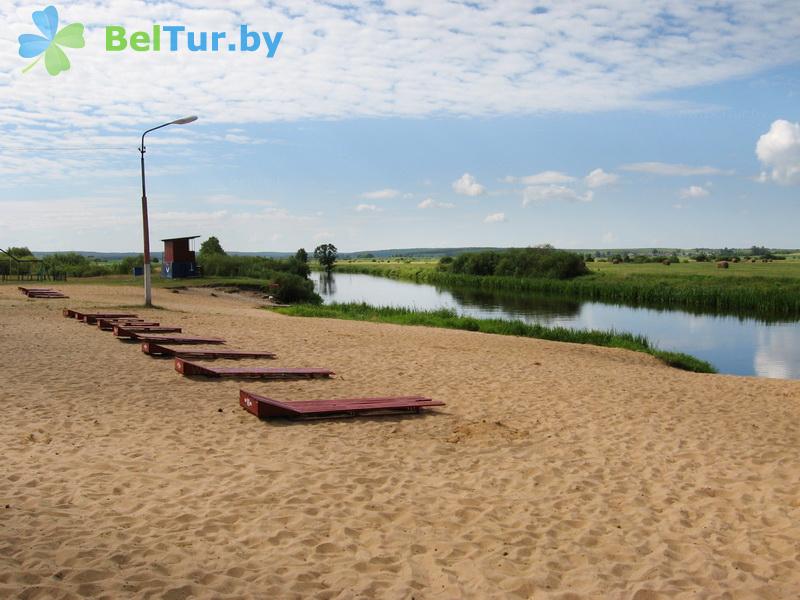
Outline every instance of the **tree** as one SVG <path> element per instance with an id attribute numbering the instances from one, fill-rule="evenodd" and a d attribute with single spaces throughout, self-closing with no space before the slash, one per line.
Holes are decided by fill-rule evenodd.
<path id="1" fill-rule="evenodd" d="M 308 261 L 308 254 L 306 250 L 303 248 L 299 248 L 301 249 L 298 249 L 295 255 L 295 259 L 300 262 L 305 263 L 309 262 Z"/>
<path id="2" fill-rule="evenodd" d="M 225 256 L 226 254 L 219 241 L 217 237 L 211 236 L 205 241 L 201 244 L 200 252 L 199 250 L 200 255 L 221 255 Z"/>
<path id="3" fill-rule="evenodd" d="M 327 272 L 331 272 L 333 270 L 338 254 L 337 248 L 332 244 L 328 243 L 317 246 L 314 251 L 314 257 Z"/>
<path id="4" fill-rule="evenodd" d="M 7 252 L 17 258 L 29 256 L 33 256 L 32 252 L 26 247 L 10 247 Z"/>

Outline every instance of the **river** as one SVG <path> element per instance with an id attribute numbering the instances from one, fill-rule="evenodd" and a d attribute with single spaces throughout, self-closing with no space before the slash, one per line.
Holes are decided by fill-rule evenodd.
<path id="1" fill-rule="evenodd" d="M 687 353 L 710 362 L 722 373 L 788 379 L 800 379 L 800 322 L 767 323 L 754 319 L 726 316 L 700 315 L 678 310 L 659 310 L 572 300 L 526 294 L 490 293 L 475 290 L 445 289 L 435 286 L 360 274 L 333 274 L 328 281 L 322 273 L 314 273 L 315 286 L 326 302 L 364 302 L 376 306 L 408 307 L 423 310 L 450 308 L 461 314 L 481 318 L 517 319 L 530 323 L 584 329 L 614 330 L 644 335 L 660 349 Z"/>

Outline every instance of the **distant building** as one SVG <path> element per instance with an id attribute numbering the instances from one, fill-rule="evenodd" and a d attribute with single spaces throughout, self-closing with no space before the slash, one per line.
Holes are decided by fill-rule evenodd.
<path id="1" fill-rule="evenodd" d="M 189 247 L 195 245 L 191 241 L 201 236 L 186 237 L 163 239 L 164 245 L 164 250 L 162 266 L 162 277 L 171 279 L 193 277 L 199 276 L 199 271 L 196 262 L 194 250 Z"/>

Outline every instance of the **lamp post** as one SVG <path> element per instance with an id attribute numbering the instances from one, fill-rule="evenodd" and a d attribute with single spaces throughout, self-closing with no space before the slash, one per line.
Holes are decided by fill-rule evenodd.
<path id="1" fill-rule="evenodd" d="M 143 232 L 143 236 L 144 250 L 143 255 L 144 259 L 143 270 L 145 292 L 145 307 L 152 307 L 151 278 L 149 238 L 149 229 L 145 180 L 145 159 L 144 161 L 145 148 L 144 139 L 147 134 L 158 129 L 171 125 L 181 125 L 190 123 L 197 120 L 198 116 L 189 116 L 169 122 L 147 130 L 143 133 L 139 150 L 141 155 L 142 202 Z"/>

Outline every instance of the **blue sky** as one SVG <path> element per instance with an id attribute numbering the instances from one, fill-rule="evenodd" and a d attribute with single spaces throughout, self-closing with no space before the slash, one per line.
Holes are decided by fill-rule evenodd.
<path id="1" fill-rule="evenodd" d="M 178 235 L 217 235 L 228 250 L 293 250 L 330 241 L 343 250 L 430 246 L 551 244 L 576 248 L 673 246 L 800 246 L 795 227 L 800 215 L 800 21 L 790 2 L 763 7 L 751 2 L 705 8 L 698 3 L 609 3 L 604 9 L 544 3 L 355 3 L 348 9 L 323 4 L 236 2 L 223 9 L 190 2 L 65 2 L 57 7 L 63 23 L 84 22 L 87 47 L 68 50 L 73 68 L 52 78 L 42 69 L 20 72 L 30 62 L 18 56 L 16 36 L 35 31 L 30 12 L 44 7 L 15 2 L 0 11 L 11 25 L 0 43 L 0 245 L 26 245 L 38 250 L 132 251 L 140 248 L 138 136 L 143 129 L 190 113 L 200 116 L 196 124 L 166 128 L 148 137 L 147 160 L 152 239 Z M 196 30 L 236 31 L 239 24 L 285 34 L 274 58 L 226 53 L 108 53 L 102 48 L 105 24 L 148 30 L 154 23 L 179 23 Z"/>

